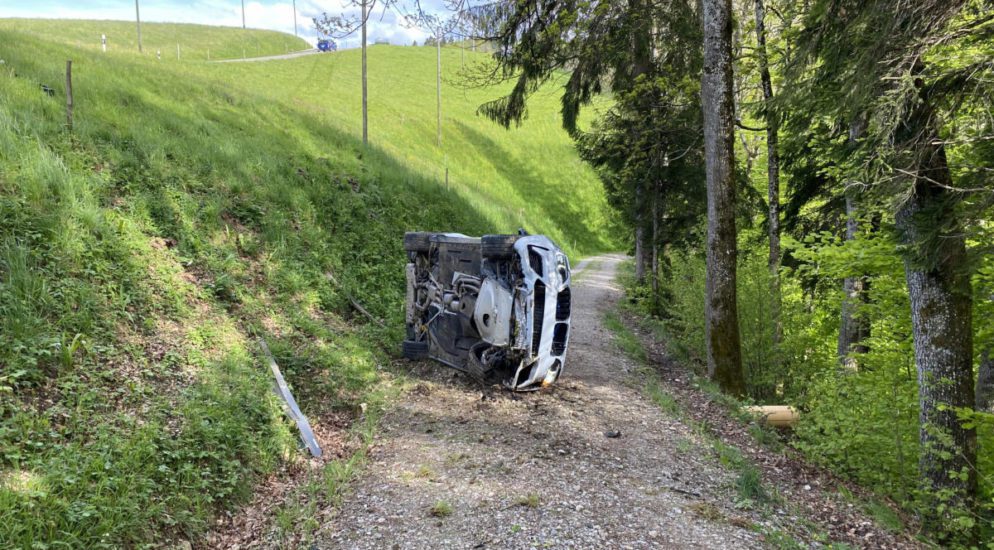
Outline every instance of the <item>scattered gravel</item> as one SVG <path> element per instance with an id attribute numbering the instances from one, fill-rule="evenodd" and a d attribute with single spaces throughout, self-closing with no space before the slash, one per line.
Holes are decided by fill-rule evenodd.
<path id="1" fill-rule="evenodd" d="M 751 527 L 769 523 L 755 512 L 740 511 L 734 507 L 733 474 L 717 465 L 704 441 L 686 425 L 662 411 L 624 381 L 635 366 L 611 343 L 612 335 L 601 325 L 604 313 L 613 309 L 623 293 L 613 280 L 622 256 L 604 256 L 593 260 L 574 284 L 574 311 L 570 350 L 564 375 L 553 388 L 528 395 L 485 390 L 454 371 L 426 363 L 411 368 L 417 383 L 384 418 L 365 473 L 319 533 L 317 548 L 753 548 L 763 546 L 763 537 Z"/>

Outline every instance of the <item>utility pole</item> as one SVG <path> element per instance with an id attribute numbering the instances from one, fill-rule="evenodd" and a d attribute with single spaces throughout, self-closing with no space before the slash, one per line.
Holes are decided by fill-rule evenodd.
<path id="1" fill-rule="evenodd" d="M 139 6 L 139 0 L 135 0 L 136 16 L 137 30 L 137 34 L 138 48 L 140 53 L 142 53 L 142 41 L 141 28 Z"/>
<path id="2" fill-rule="evenodd" d="M 246 29 L 246 24 L 245 9 L 244 0 L 241 0 L 242 17 L 243 23 L 243 29 Z"/>
<path id="3" fill-rule="evenodd" d="M 367 87 L 367 14 L 368 0 L 362 0 L 362 17 L 361 40 L 362 73 L 361 77 L 362 83 L 362 137 L 364 146 L 368 144 Z"/>
<path id="4" fill-rule="evenodd" d="M 73 127 L 73 110 L 74 108 L 72 82 L 72 61 L 67 59 L 66 66 L 66 105 L 67 127 L 69 133 L 72 133 Z"/>
<path id="5" fill-rule="evenodd" d="M 437 102 L 437 146 L 441 148 L 442 142 L 442 111 L 441 88 L 441 38 L 442 34 L 440 30 L 436 32 L 437 66 L 436 90 Z"/>
<path id="6" fill-rule="evenodd" d="M 294 22 L 295 36 L 299 36 L 298 32 L 297 23 L 297 15 L 296 4 L 296 0 L 293 0 L 293 16 Z"/>

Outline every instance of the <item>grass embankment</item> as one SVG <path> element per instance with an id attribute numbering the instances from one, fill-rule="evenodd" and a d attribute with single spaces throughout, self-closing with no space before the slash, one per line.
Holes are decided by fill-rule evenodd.
<path id="1" fill-rule="evenodd" d="M 275 31 L 210 26 L 194 24 L 142 23 L 143 56 L 154 59 L 159 51 L 163 61 L 175 61 L 178 44 L 180 60 L 213 60 L 276 55 L 312 48 L 304 39 Z M 47 42 L 62 44 L 73 49 L 89 52 L 101 52 L 101 35 L 107 35 L 107 53 L 117 55 L 138 56 L 137 28 L 134 21 L 76 20 L 20 19 L 0 19 L 0 31 L 12 31 Z"/>
<path id="2" fill-rule="evenodd" d="M 253 339 L 264 335 L 313 423 L 368 404 L 400 337 L 403 311 L 402 232 L 414 228 L 482 233 L 524 227 L 553 235 L 574 252 L 591 252 L 611 246 L 607 208 L 597 179 L 576 157 L 565 134 L 553 122 L 558 107 L 552 94 L 533 104 L 533 119 L 511 134 L 470 116 L 477 103 L 497 90 L 462 93 L 447 85 L 445 149 L 434 149 L 434 50 L 379 47 L 371 49 L 371 147 L 358 143 L 357 52 L 248 65 L 156 60 L 151 56 L 83 49 L 10 30 L 23 22 L 0 21 L 0 27 L 0 195 L 0 531 L 0 546 L 123 547 L 198 537 L 218 510 L 245 501 L 254 481 L 298 454 L 293 430 L 269 390 L 269 378 Z M 73 58 L 76 115 L 73 135 L 66 134 L 62 73 L 66 58 Z M 385 322 L 385 330 L 351 311 L 350 295 Z M 451 191 L 446 191 L 440 158 L 449 161 Z M 460 59 L 458 52 L 444 52 L 447 64 Z M 56 89 L 54 98 L 40 91 L 40 83 Z M 53 37 L 63 25 L 46 21 L 50 28 Z"/>

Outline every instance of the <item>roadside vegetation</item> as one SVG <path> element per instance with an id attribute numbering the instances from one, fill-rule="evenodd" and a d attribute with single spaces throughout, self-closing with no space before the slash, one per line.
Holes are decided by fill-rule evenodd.
<path id="1" fill-rule="evenodd" d="M 574 254 L 610 248 L 610 218 L 599 182 L 575 155 L 564 132 L 553 130 L 554 99 L 533 110 L 536 123 L 517 130 L 520 141 L 499 128 L 448 120 L 445 150 L 433 152 L 434 70 L 433 49 L 374 47 L 372 147 L 363 148 L 356 138 L 358 53 L 344 52 L 281 64 L 222 65 L 193 60 L 158 61 L 148 48 L 157 33 L 181 32 L 205 47 L 227 52 L 253 34 L 227 29 L 200 36 L 201 27 L 144 25 L 146 55 L 74 46 L 75 34 L 56 22 L 0 21 L 0 268 L 0 547 L 132 547 L 186 540 L 197 541 L 217 513 L 247 501 L 255 482 L 302 457 L 294 429 L 270 389 L 271 377 L 258 353 L 257 337 L 265 337 L 311 424 L 339 430 L 333 419 L 373 416 L 403 325 L 403 231 L 413 229 L 458 231 L 475 234 L 525 228 L 554 235 Z M 70 57 L 74 62 L 75 117 L 72 134 L 65 127 L 64 67 Z M 475 100 L 446 87 L 452 112 L 470 113 Z M 336 499 L 338 480 L 350 476 L 330 465 L 334 475 L 323 485 L 326 499 Z M 257 40 L 280 53 L 282 45 L 263 32 Z M 382 325 L 358 313 L 351 302 L 361 303 Z M 447 189 L 441 160 L 447 158 L 451 171 Z M 294 512 L 288 508 L 283 523 L 294 524 Z"/>
<path id="2" fill-rule="evenodd" d="M 507 96 L 483 105 L 482 111 L 498 123 L 512 126 L 527 112 L 532 90 L 569 66 L 572 76 L 560 90 L 563 124 L 572 131 L 580 155 L 597 169 L 610 198 L 629 225 L 640 301 L 647 312 L 666 321 L 673 339 L 726 394 L 767 404 L 792 404 L 803 410 L 796 444 L 816 461 L 893 497 L 920 519 L 925 533 L 940 545 L 973 547 L 994 541 L 994 300 L 994 257 L 991 253 L 994 77 L 994 19 L 990 0 L 924 0 L 913 4 L 856 0 L 722 0 L 604 3 L 526 1 L 490 4 L 473 12 L 498 47 L 491 78 L 517 83 Z M 573 126 L 589 103 L 607 90 L 615 101 L 582 129 Z"/>
<path id="3" fill-rule="evenodd" d="M 806 548 L 805 540 L 838 548 L 858 547 L 882 533 L 892 534 L 903 544 L 912 544 L 914 523 L 901 513 L 883 491 L 870 491 L 854 483 L 842 483 L 827 471 L 814 475 L 806 456 L 796 448 L 797 440 L 792 433 L 767 426 L 744 409 L 754 401 L 730 396 L 707 377 L 703 362 L 689 354 L 681 341 L 673 337 L 670 321 L 653 315 L 648 311 L 647 288 L 635 281 L 633 261 L 621 265 L 619 277 L 627 296 L 618 309 L 605 317 L 605 325 L 612 333 L 617 347 L 641 367 L 630 380 L 657 406 L 693 429 L 693 436 L 680 439 L 677 444 L 678 453 L 697 453 L 701 447 L 707 448 L 715 461 L 734 475 L 728 488 L 735 509 L 757 511 L 763 518 L 776 517 L 786 511 L 795 523 L 750 524 L 749 528 L 762 533 L 766 542 L 776 548 Z M 725 515 L 705 501 L 694 509 L 699 515 L 709 512 L 720 520 Z M 875 525 L 867 530 L 866 518 L 871 518 Z M 812 486 L 805 483 L 817 483 L 816 492 L 811 492 Z M 875 545 L 884 542 L 876 537 Z"/>

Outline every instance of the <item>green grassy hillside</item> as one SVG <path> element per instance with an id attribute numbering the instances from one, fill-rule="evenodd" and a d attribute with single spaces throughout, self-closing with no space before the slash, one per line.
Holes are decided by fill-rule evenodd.
<path id="1" fill-rule="evenodd" d="M 189 24 L 159 23 L 142 23 L 142 42 L 144 55 L 152 57 L 160 50 L 163 60 L 176 60 L 176 46 L 180 45 L 180 60 L 225 59 L 280 54 L 312 48 L 309 44 L 301 38 L 275 31 Z M 108 43 L 107 53 L 114 54 L 138 55 L 136 24 L 132 21 L 54 20 L 36 19 L 0 19 L 0 30 L 12 31 L 50 42 L 63 44 L 72 48 L 89 51 L 101 51 L 101 35 L 106 34 Z"/>
<path id="2" fill-rule="evenodd" d="M 373 419 L 379 385 L 398 345 L 403 312 L 402 233 L 410 228 L 480 233 L 526 228 L 554 236 L 574 255 L 612 247 L 610 215 L 597 179 L 578 159 L 557 122 L 555 95 L 542 95 L 525 126 L 509 133 L 473 116 L 475 106 L 499 90 L 464 91 L 445 85 L 445 147 L 434 147 L 434 50 L 375 46 L 370 52 L 371 147 L 358 142 L 358 51 L 327 54 L 283 62 L 215 64 L 183 60 L 166 63 L 134 53 L 104 54 L 39 37 L 52 22 L 33 23 L 34 32 L 14 31 L 22 22 L 0 24 L 0 244 L 0 547 L 46 546 L 115 547 L 197 538 L 218 511 L 245 501 L 255 481 L 299 457 L 291 428 L 269 390 L 269 374 L 258 357 L 255 337 L 265 336 L 319 433 L 363 407 Z M 75 123 L 72 135 L 66 132 L 62 72 L 68 57 L 74 59 Z M 385 321 L 386 329 L 353 313 L 350 296 Z M 444 52 L 447 68 L 462 63 L 459 51 Z M 55 88 L 54 97 L 41 92 L 41 83 Z"/>

